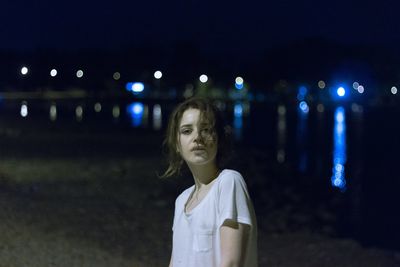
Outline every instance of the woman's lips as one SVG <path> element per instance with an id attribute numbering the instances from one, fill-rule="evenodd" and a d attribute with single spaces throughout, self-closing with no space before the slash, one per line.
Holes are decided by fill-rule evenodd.
<path id="1" fill-rule="evenodd" d="M 203 147 L 195 147 L 190 150 L 192 151 L 203 151 L 206 149 Z"/>

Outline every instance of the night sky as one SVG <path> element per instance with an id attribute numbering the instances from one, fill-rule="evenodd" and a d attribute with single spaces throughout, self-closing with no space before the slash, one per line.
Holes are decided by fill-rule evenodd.
<path id="1" fill-rule="evenodd" d="M 351 1 L 347 0 L 325 1 L 298 1 L 294 0 L 272 1 L 229 1 L 193 0 L 167 1 L 163 0 L 143 1 L 100 1 L 52 1 L 48 0 L 36 1 L 20 1 L 8 0 L 2 2 L 0 12 L 0 32 L 1 36 L 0 49 L 23 51 L 39 48 L 53 48 L 71 50 L 83 48 L 103 48 L 116 50 L 136 45 L 150 44 L 155 46 L 166 47 L 182 42 L 192 42 L 205 51 L 228 51 L 240 53 L 258 53 L 271 47 L 310 37 L 319 37 L 346 44 L 360 44 L 393 47 L 400 45 L 400 22 L 398 16 L 400 4 L 396 1 Z"/>

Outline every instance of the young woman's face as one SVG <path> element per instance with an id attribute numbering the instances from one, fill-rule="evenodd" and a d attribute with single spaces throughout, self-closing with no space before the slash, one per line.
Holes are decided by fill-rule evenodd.
<path id="1" fill-rule="evenodd" d="M 178 136 L 178 149 L 181 156 L 186 162 L 189 165 L 196 165 L 215 164 L 217 149 L 217 139 L 212 126 L 206 122 L 200 122 L 200 110 L 191 108 L 188 108 L 183 114 L 179 125 Z"/>

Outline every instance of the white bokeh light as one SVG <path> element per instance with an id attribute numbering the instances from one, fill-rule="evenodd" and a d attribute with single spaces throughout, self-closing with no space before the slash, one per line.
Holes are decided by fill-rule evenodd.
<path id="1" fill-rule="evenodd" d="M 236 77 L 235 82 L 236 84 L 241 85 L 245 82 L 244 81 L 243 78 L 239 76 L 240 77 Z"/>
<path id="2" fill-rule="evenodd" d="M 360 85 L 359 85 L 357 89 L 357 91 L 361 94 L 363 94 L 365 89 L 364 90 L 364 86 Z"/>
<path id="3" fill-rule="evenodd" d="M 324 89 L 326 87 L 326 83 L 322 80 L 321 79 L 318 83 L 318 87 L 321 89 Z"/>
<path id="4" fill-rule="evenodd" d="M 28 71 L 29 71 L 27 67 L 25 66 L 23 66 L 20 71 L 22 75 L 27 75 Z"/>
<path id="5" fill-rule="evenodd" d="M 158 70 L 154 72 L 154 78 L 157 79 L 161 79 L 163 75 L 161 71 Z"/>
<path id="6" fill-rule="evenodd" d="M 77 78 L 82 78 L 84 73 L 83 72 L 82 70 L 78 70 L 76 73 Z"/>
<path id="7" fill-rule="evenodd" d="M 113 75 L 113 79 L 115 80 L 119 80 L 121 77 L 121 76 L 120 72 L 115 72 Z"/>
<path id="8" fill-rule="evenodd" d="M 397 94 L 397 90 L 398 92 L 397 87 L 393 86 L 391 89 L 391 93 L 394 95 Z"/>
<path id="9" fill-rule="evenodd" d="M 101 104 L 98 102 L 96 104 L 95 102 L 94 108 L 95 112 L 100 112 L 102 108 Z"/>
<path id="10" fill-rule="evenodd" d="M 200 82 L 205 83 L 208 81 L 208 76 L 204 74 L 202 74 L 199 78 Z"/>
<path id="11" fill-rule="evenodd" d="M 58 73 L 56 69 L 52 69 L 50 72 L 50 76 L 53 77 L 55 77 L 57 74 Z"/>

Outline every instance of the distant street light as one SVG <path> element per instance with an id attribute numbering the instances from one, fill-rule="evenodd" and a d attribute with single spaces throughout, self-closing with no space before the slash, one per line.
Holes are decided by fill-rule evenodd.
<path id="1" fill-rule="evenodd" d="M 27 67 L 25 66 L 23 66 L 20 71 L 22 75 L 25 75 L 23 76 L 27 75 L 28 71 L 29 71 Z"/>
<path id="2" fill-rule="evenodd" d="M 158 70 L 154 72 L 154 78 L 157 79 L 161 79 L 163 74 L 162 73 L 162 72 Z"/>
<path id="3" fill-rule="evenodd" d="M 199 78 L 200 82 L 205 83 L 208 81 L 208 76 L 204 74 L 202 74 Z"/>
<path id="4" fill-rule="evenodd" d="M 53 77 L 55 77 L 57 74 L 57 70 L 56 69 L 52 69 L 50 72 L 50 76 Z"/>

